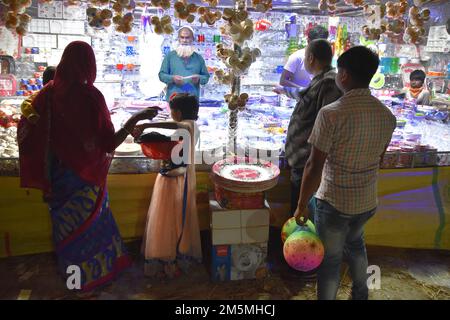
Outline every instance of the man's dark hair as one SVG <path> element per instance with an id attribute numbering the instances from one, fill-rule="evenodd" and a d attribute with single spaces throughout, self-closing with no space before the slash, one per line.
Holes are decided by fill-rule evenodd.
<path id="1" fill-rule="evenodd" d="M 356 46 L 351 48 L 346 51 L 338 58 L 337 63 L 338 68 L 345 69 L 351 76 L 354 81 L 359 84 L 364 86 L 368 86 L 373 76 L 376 72 L 378 68 L 379 64 L 379 58 L 377 54 L 371 50 L 366 47 L 362 46 Z"/>
<path id="2" fill-rule="evenodd" d="M 333 54 L 332 49 L 330 44 L 327 40 L 321 39 L 318 39 L 314 40 L 309 43 L 307 48 L 308 52 L 314 56 L 314 58 L 321 62 L 322 66 L 330 66 L 332 61 Z"/>
<path id="3" fill-rule="evenodd" d="M 329 35 L 328 30 L 324 27 L 320 25 L 316 25 L 311 29 L 309 30 L 308 35 L 308 40 L 311 41 L 318 39 L 327 39 Z"/>
<path id="4" fill-rule="evenodd" d="M 178 110 L 181 112 L 183 120 L 198 120 L 199 104 L 197 97 L 193 95 L 189 95 L 188 93 L 177 93 L 174 97 L 170 99 L 169 105 L 171 109 Z"/>
<path id="5" fill-rule="evenodd" d="M 54 77 L 56 72 L 56 68 L 52 66 L 48 66 L 43 73 L 43 85 L 45 86 L 49 81 L 53 80 Z"/>
<path id="6" fill-rule="evenodd" d="M 410 73 L 410 81 L 417 80 L 419 80 L 423 82 L 425 81 L 426 76 L 425 72 L 419 69 L 417 69 Z"/>

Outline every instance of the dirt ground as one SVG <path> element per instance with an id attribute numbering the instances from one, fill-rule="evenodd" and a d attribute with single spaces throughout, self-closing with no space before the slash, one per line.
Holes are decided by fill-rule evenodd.
<path id="1" fill-rule="evenodd" d="M 199 265 L 188 275 L 183 275 L 177 279 L 166 281 L 145 278 L 143 272 L 143 260 L 139 253 L 140 242 L 136 241 L 127 244 L 134 261 L 134 265 L 114 282 L 92 292 L 82 294 L 67 290 L 65 283 L 56 270 L 56 260 L 54 254 L 50 253 L 4 258 L 0 260 L 0 299 L 64 300 L 71 299 L 106 300 L 126 299 L 147 300 L 165 299 L 176 300 L 184 299 L 205 300 L 246 300 L 250 299 L 271 300 L 316 300 L 315 280 L 302 278 L 298 272 L 288 267 L 279 257 L 276 240 L 269 242 L 268 264 L 270 269 L 268 276 L 262 279 L 221 282 L 211 282 L 208 263 L 209 258 L 208 235 L 203 233 L 205 263 Z M 368 247 L 369 264 L 381 266 L 381 289 L 370 291 L 370 300 L 450 300 L 450 251 L 401 249 L 380 247 Z M 341 285 L 338 294 L 338 299 L 345 300 L 350 297 L 351 283 L 345 264 L 342 270 Z M 278 233 L 272 230 L 272 239 Z"/>

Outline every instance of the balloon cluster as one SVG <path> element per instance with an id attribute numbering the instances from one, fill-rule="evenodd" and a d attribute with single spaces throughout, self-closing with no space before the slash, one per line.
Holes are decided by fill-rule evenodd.
<path id="1" fill-rule="evenodd" d="M 418 44 L 421 42 L 422 38 L 425 34 L 424 23 L 429 20 L 430 16 L 430 10 L 426 8 L 421 10 L 416 6 L 412 6 L 409 10 L 409 24 L 404 33 L 403 40 L 408 43 L 414 44 Z"/>
<path id="2" fill-rule="evenodd" d="M 362 7 L 366 5 L 365 0 L 344 0 L 344 2 L 345 4 L 350 5 L 357 8 L 358 7 Z"/>
<path id="3" fill-rule="evenodd" d="M 110 26 L 112 22 L 113 12 L 109 9 L 99 9 L 94 7 L 90 7 L 86 9 L 86 14 L 88 18 L 88 23 L 90 27 L 97 29 L 99 29 Z"/>
<path id="4" fill-rule="evenodd" d="M 114 10 L 116 14 L 111 21 L 115 24 L 115 30 L 119 32 L 126 33 L 131 32 L 134 19 L 133 14 L 130 12 L 123 14 L 124 10 L 131 10 L 135 7 L 130 2 L 130 0 L 117 0 L 113 5 L 112 9 Z"/>
<path id="5" fill-rule="evenodd" d="M 198 6 L 194 4 L 189 4 L 184 0 L 183 1 L 179 1 L 175 2 L 174 6 L 175 12 L 175 17 L 182 20 L 186 20 L 189 24 L 190 23 L 194 22 L 195 18 L 194 13 L 196 13 L 198 8 Z"/>
<path id="6" fill-rule="evenodd" d="M 221 84 L 225 84 L 230 85 L 232 81 L 232 76 L 230 73 L 226 73 L 224 70 L 220 69 L 218 70 L 216 70 L 214 74 L 214 80 L 219 83 Z"/>
<path id="7" fill-rule="evenodd" d="M 244 110 L 249 97 L 247 93 L 243 93 L 239 95 L 239 96 L 235 94 L 227 94 L 224 96 L 226 104 L 227 103 L 228 103 L 228 107 L 230 110 L 234 110 L 239 109 L 240 111 Z"/>
<path id="8" fill-rule="evenodd" d="M 154 16 L 151 19 L 151 23 L 154 27 L 154 32 L 157 34 L 164 34 L 162 33 L 168 34 L 172 34 L 174 31 L 171 20 L 170 16 L 166 15 L 161 18 Z"/>
<path id="9" fill-rule="evenodd" d="M 389 21 L 383 20 L 379 28 L 369 28 L 367 25 L 363 27 L 363 34 L 370 40 L 379 40 L 381 35 L 386 32 L 387 36 L 394 37 L 403 33 L 403 39 L 406 43 L 415 44 L 420 44 L 425 33 L 424 24 L 430 19 L 430 10 L 426 8 L 420 10 L 418 6 L 430 1 L 418 0 L 414 0 L 415 5 L 409 8 L 408 15 L 408 26 L 406 23 L 404 17 L 408 9 L 408 0 L 400 0 L 397 2 L 389 1 L 380 5 L 380 17 L 382 20 L 385 16 Z M 366 16 L 367 15 L 371 15 L 374 11 L 367 5 L 364 6 Z"/>
<path id="10" fill-rule="evenodd" d="M 209 4 L 209 7 L 217 7 L 217 6 L 219 2 L 218 0 L 201 0 L 204 2 Z"/>
<path id="11" fill-rule="evenodd" d="M 244 48 L 240 57 L 238 55 L 234 50 L 224 48 L 223 44 L 220 43 L 216 45 L 217 52 L 217 56 L 222 59 L 226 66 L 231 69 L 234 74 L 237 75 L 244 73 L 256 59 L 258 57 L 261 55 L 261 51 L 256 48 L 251 50 L 250 48 Z"/>
<path id="12" fill-rule="evenodd" d="M 113 23 L 117 32 L 127 33 L 131 32 L 134 19 L 133 15 L 130 11 L 135 8 L 135 4 L 128 0 L 118 0 L 114 1 L 108 0 L 90 0 L 90 4 L 86 11 L 89 26 L 95 29 L 103 29 L 109 27 Z M 130 12 L 124 13 L 125 9 Z"/>
<path id="13" fill-rule="evenodd" d="M 330 12 L 334 12 L 336 10 L 336 6 L 339 2 L 341 0 L 320 0 L 318 6 L 319 9 L 324 11 L 327 10 Z"/>
<path id="14" fill-rule="evenodd" d="M 384 26 L 382 26 L 379 28 L 370 28 L 367 26 L 363 26 L 362 30 L 365 37 L 370 40 L 379 40 L 381 36 L 381 34 L 385 32 L 386 30 Z"/>
<path id="15" fill-rule="evenodd" d="M 170 9 L 171 5 L 170 0 L 151 0 L 151 2 L 152 6 L 161 8 L 165 10 Z"/>
<path id="16" fill-rule="evenodd" d="M 225 8 L 222 17 L 222 18 L 229 23 L 220 27 L 220 30 L 223 35 L 227 35 L 231 37 L 234 42 L 241 45 L 244 41 L 249 39 L 252 37 L 254 29 L 253 22 L 252 20 L 248 18 L 248 12 L 245 10 L 240 10 L 236 11 L 229 8 Z"/>
<path id="17" fill-rule="evenodd" d="M 31 6 L 32 2 L 31 0 L 1 0 L 1 2 L 6 8 L 5 27 L 10 30 L 15 32 L 19 35 L 25 35 L 27 31 L 29 22 L 31 21 L 31 16 L 25 13 L 26 9 Z"/>
<path id="18" fill-rule="evenodd" d="M 406 11 L 408 7 L 408 1 L 406 0 L 401 0 L 397 3 L 395 3 L 391 1 L 386 2 L 385 7 L 385 12 L 387 17 L 390 18 L 397 19 L 401 19 L 406 12 Z"/>
<path id="19" fill-rule="evenodd" d="M 271 9 L 272 9 L 272 0 L 252 0 L 252 5 L 257 12 L 266 12 Z"/>
<path id="20" fill-rule="evenodd" d="M 214 25 L 216 21 L 220 20 L 222 16 L 222 14 L 220 10 L 213 11 L 208 7 L 199 7 L 197 11 L 200 16 L 199 18 L 199 22 L 201 23 L 205 23 L 210 26 Z"/>

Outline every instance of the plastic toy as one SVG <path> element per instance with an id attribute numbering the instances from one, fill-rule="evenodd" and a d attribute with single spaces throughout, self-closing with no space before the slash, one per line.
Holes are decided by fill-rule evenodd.
<path id="1" fill-rule="evenodd" d="M 172 34 L 174 31 L 171 20 L 170 16 L 166 15 L 161 18 L 154 16 L 151 19 L 151 23 L 154 27 L 154 30 L 156 34 L 164 34 L 162 33 L 168 34 Z"/>
<path id="2" fill-rule="evenodd" d="M 305 272 L 316 269 L 322 262 L 324 255 L 324 248 L 322 242 L 316 234 L 308 231 L 294 231 L 286 240 L 283 247 L 283 252 L 286 262 L 294 269 Z"/>
<path id="3" fill-rule="evenodd" d="M 290 217 L 284 224 L 281 231 L 281 239 L 283 243 L 285 242 L 288 237 L 292 234 L 297 231 L 309 231 L 315 233 L 316 233 L 316 230 L 314 225 L 311 220 L 307 220 L 306 224 L 303 226 L 297 225 L 295 217 Z"/>

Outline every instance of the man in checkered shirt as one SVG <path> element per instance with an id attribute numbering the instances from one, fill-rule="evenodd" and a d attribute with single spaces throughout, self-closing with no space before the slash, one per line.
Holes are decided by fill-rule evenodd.
<path id="1" fill-rule="evenodd" d="M 368 299 L 367 274 L 367 257 L 364 239 L 364 225 L 374 215 L 377 205 L 377 181 L 379 164 L 389 143 L 396 124 L 395 116 L 379 100 L 372 96 L 368 86 L 379 65 L 379 58 L 375 53 L 364 47 L 352 47 L 340 56 L 337 62 L 338 68 L 336 83 L 344 93 L 343 97 L 320 110 L 308 141 L 312 146 L 311 155 L 306 163 L 297 210 L 294 215 L 299 224 L 303 224 L 308 216 L 307 203 L 315 191 L 315 224 L 318 234 L 324 245 L 325 255 L 317 275 L 317 291 L 318 299 L 335 299 L 340 280 L 340 268 L 343 255 L 347 258 L 353 282 L 352 291 L 352 299 Z"/>
<path id="2" fill-rule="evenodd" d="M 336 72 L 331 66 L 333 54 L 329 42 L 323 39 L 317 39 L 310 42 L 306 48 L 304 64 L 306 70 L 314 76 L 309 86 L 301 90 L 291 87 L 284 87 L 273 90 L 276 92 L 283 93 L 298 101 L 291 116 L 288 128 L 285 147 L 285 154 L 291 169 L 291 214 L 293 214 L 297 206 L 303 170 L 310 153 L 311 149 L 308 139 L 311 133 L 317 114 L 322 107 L 338 99 L 342 94 L 335 82 Z"/>

